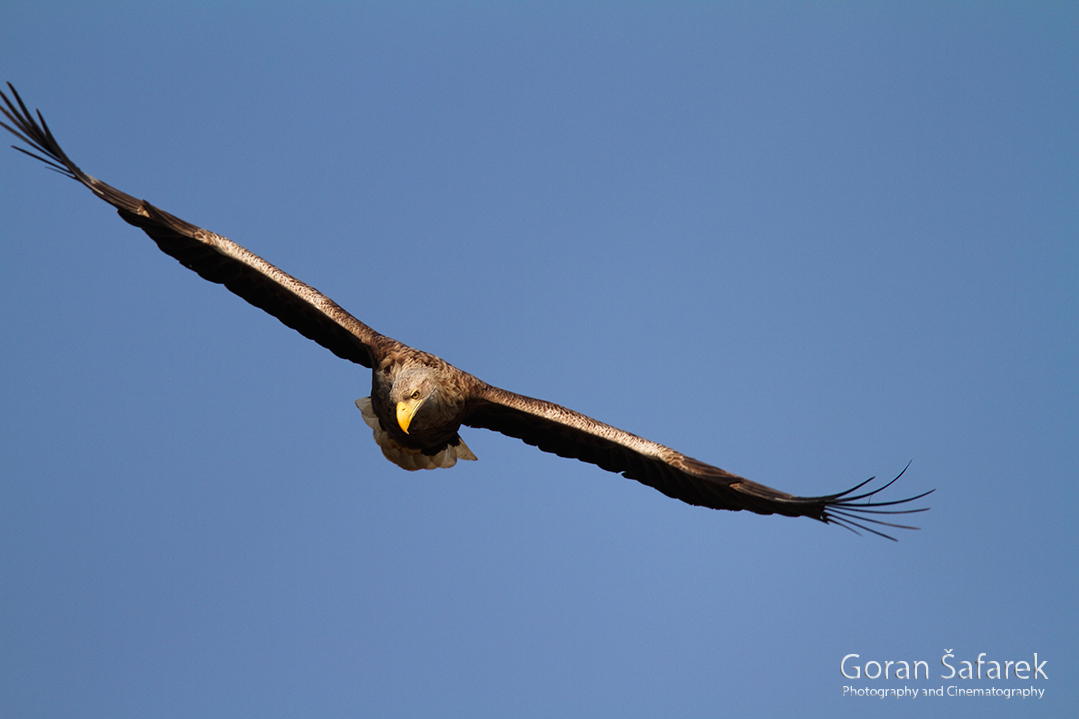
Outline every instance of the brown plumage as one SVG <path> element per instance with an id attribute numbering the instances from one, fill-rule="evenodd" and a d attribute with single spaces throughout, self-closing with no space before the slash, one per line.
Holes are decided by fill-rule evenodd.
<path id="1" fill-rule="evenodd" d="M 39 111 L 35 119 L 9 82 L 14 102 L 0 92 L 6 108 L 0 108 L 14 126 L 2 125 L 42 155 L 14 147 L 84 185 L 115 208 L 123 219 L 144 231 L 166 253 L 207 280 L 217 283 L 343 358 L 372 369 L 372 397 L 356 401 L 387 458 L 407 469 L 450 467 L 459 459 L 476 459 L 458 435 L 461 426 L 483 428 L 514 437 L 547 452 L 587 462 L 639 481 L 685 503 L 712 508 L 806 517 L 887 536 L 865 523 L 909 529 L 915 528 L 882 521 L 875 516 L 926 511 L 919 509 L 893 509 L 930 494 L 879 503 L 872 498 L 899 478 L 894 479 L 875 490 L 856 494 L 872 478 L 843 493 L 802 498 L 761 485 L 558 405 L 496 388 L 430 354 L 407 346 L 373 330 L 324 295 L 224 237 L 195 226 L 97 180 L 80 170 L 59 147 Z"/>

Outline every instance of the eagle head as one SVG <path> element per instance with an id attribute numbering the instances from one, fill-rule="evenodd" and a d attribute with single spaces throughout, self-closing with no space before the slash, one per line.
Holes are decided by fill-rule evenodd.
<path id="1" fill-rule="evenodd" d="M 394 378 L 390 390 L 389 397 L 391 405 L 395 407 L 397 423 L 406 435 L 421 408 L 427 407 L 423 415 L 431 415 L 428 419 L 437 422 L 442 414 L 439 410 L 440 386 L 432 368 L 416 365 L 401 370 Z M 422 422 L 425 426 L 429 422 Z"/>

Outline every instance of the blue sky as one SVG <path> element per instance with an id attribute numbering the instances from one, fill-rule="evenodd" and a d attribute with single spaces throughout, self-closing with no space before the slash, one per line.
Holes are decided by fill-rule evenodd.
<path id="1" fill-rule="evenodd" d="M 192 222 L 227 236 L 323 291 L 375 329 L 436 354 L 498 386 L 558 402 L 747 477 L 798 494 L 822 494 L 912 465 L 891 496 L 938 490 L 898 544 L 809 521 L 689 508 L 633 482 L 478 429 L 465 435 L 480 462 L 410 475 L 383 460 L 352 401 L 367 394 L 370 376 L 180 266 L 88 192 L 10 150 L 0 153 L 0 359 L 0 715 L 13 717 L 364 716 L 1061 716 L 1079 703 L 1076 478 L 1079 467 L 1079 200 L 1079 11 L 1071 4 L 380 4 L 22 4 L 7 8 L 0 32 L 0 66 L 83 170 Z M 1043 699 L 844 698 L 844 687 L 1040 687 Z M 941 680 L 945 649 L 961 660 L 1049 660 L 1037 681 Z M 845 680 L 839 661 L 854 652 L 864 661 L 926 660 L 930 680 Z"/>

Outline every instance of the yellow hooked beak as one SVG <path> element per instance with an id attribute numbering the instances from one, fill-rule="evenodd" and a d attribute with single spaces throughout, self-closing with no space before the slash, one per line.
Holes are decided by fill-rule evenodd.
<path id="1" fill-rule="evenodd" d="M 398 402 L 396 408 L 397 421 L 402 430 L 407 434 L 412 419 L 422 402 L 410 399 Z"/>

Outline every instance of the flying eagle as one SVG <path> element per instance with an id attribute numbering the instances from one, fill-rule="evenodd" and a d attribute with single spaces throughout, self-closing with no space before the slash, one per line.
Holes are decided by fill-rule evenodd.
<path id="1" fill-rule="evenodd" d="M 320 292 L 226 238 L 196 226 L 122 192 L 80 170 L 61 149 L 38 110 L 36 119 L 9 82 L 14 103 L 0 91 L 5 107 L 0 109 L 14 126 L 0 124 L 42 155 L 12 146 L 87 187 L 100 198 L 115 207 L 125 221 L 143 230 L 163 251 L 205 279 L 223 285 L 230 291 L 343 358 L 372 369 L 371 395 L 356 402 L 386 458 L 406 470 L 452 467 L 458 460 L 476 460 L 458 432 L 462 426 L 487 429 L 517 438 L 546 452 L 587 462 L 636 480 L 688 504 L 717 509 L 809 517 L 856 531 L 861 529 L 895 540 L 866 524 L 907 529 L 917 528 L 885 521 L 877 516 L 919 512 L 927 509 L 894 508 L 930 494 L 879 503 L 872 498 L 904 474 L 874 490 L 858 493 L 873 477 L 845 492 L 815 497 L 796 496 L 756 483 L 556 404 L 496 388 L 429 353 L 405 345 L 368 327 Z"/>

